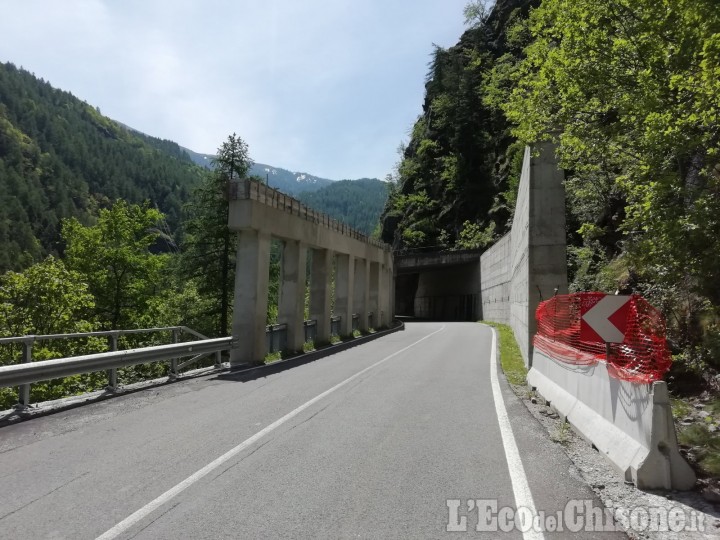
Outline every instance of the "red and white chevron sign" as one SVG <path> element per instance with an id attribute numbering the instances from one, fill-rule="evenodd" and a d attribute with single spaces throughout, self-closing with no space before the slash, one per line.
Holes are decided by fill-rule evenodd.
<path id="1" fill-rule="evenodd" d="M 627 317 L 630 304 L 631 296 L 605 295 L 607 296 L 587 298 L 591 301 L 581 303 L 581 318 L 580 341 L 615 343 L 620 343 L 624 340 L 627 324 Z M 595 302 L 594 300 L 600 298 Z"/>

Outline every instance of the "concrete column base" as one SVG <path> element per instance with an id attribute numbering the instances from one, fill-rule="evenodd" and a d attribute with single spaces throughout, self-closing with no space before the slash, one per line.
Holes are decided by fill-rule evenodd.
<path id="1" fill-rule="evenodd" d="M 307 246 L 297 241 L 286 240 L 283 248 L 278 323 L 287 325 L 287 341 L 286 346 L 287 350 L 294 352 L 302 351 L 305 339 L 304 328 L 304 310 L 306 279 Z"/>
<path id="2" fill-rule="evenodd" d="M 341 316 L 340 331 L 340 336 L 346 336 L 352 334 L 352 322 L 355 282 L 355 258 L 351 255 L 337 254 L 335 296 L 335 314 Z"/>
<path id="3" fill-rule="evenodd" d="M 310 318 L 316 321 L 316 343 L 326 343 L 330 341 L 331 317 L 331 296 L 330 292 L 332 268 L 332 252 L 328 250 L 317 249 L 313 251 L 311 271 L 310 312 Z"/>
<path id="4" fill-rule="evenodd" d="M 368 323 L 369 289 L 369 262 L 365 259 L 355 259 L 355 275 L 354 308 L 359 317 L 359 330 L 363 332 L 367 332 L 369 328 Z"/>
<path id="5" fill-rule="evenodd" d="M 237 348 L 231 350 L 230 359 L 231 365 L 250 363 L 262 363 L 267 353 L 266 332 L 270 251 L 270 234 L 253 230 L 243 230 L 238 233 L 238 241 L 232 334 L 238 343 Z"/>

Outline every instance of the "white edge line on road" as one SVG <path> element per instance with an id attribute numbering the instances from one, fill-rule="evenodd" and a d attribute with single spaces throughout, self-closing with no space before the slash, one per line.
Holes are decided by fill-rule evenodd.
<path id="1" fill-rule="evenodd" d="M 499 383 L 498 375 L 497 342 L 496 330 L 491 327 L 492 337 L 490 368 L 490 378 L 496 413 L 498 418 L 501 435 L 511 480 L 517 510 L 524 508 L 531 512 L 533 520 L 538 515 L 513 433 Z M 544 540 L 543 532 L 534 530 L 531 525 L 527 531 L 522 532 L 524 540 Z"/>
<path id="2" fill-rule="evenodd" d="M 231 459 L 266 435 L 273 431 L 311 406 L 357 378 L 401 353 L 422 342 L 445 329 L 445 324 L 440 329 L 399 350 L 355 374 L 306 402 L 236 446 L 136 511 L 97 538 L 97 540 L 107 540 L 114 539 L 157 509 Z"/>

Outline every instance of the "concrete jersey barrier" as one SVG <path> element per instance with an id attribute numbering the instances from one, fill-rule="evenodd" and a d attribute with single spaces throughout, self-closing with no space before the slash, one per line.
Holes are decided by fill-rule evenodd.
<path id="1" fill-rule="evenodd" d="M 679 453 L 678 445 L 666 383 L 661 380 L 650 385 L 618 380 L 610 376 L 604 361 L 592 366 L 571 365 L 556 361 L 535 348 L 532 367 L 528 374 L 528 381 L 574 429 L 609 459 L 627 481 L 632 481 L 639 489 L 668 489 L 689 490 L 695 486 L 695 474 Z"/>

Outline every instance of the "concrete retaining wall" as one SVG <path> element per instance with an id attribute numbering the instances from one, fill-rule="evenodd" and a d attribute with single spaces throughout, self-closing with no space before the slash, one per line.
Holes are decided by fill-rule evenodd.
<path id="1" fill-rule="evenodd" d="M 508 324 L 510 320 L 510 263 L 511 235 L 507 234 L 503 237 L 481 257 L 481 283 L 482 305 L 482 318 L 486 320 Z"/>
<path id="2" fill-rule="evenodd" d="M 511 230 L 481 256 L 481 290 L 482 316 L 484 320 L 509 324 L 512 328 L 527 367 L 532 363 L 532 340 L 536 327 L 534 314 L 539 302 L 552 296 L 556 289 L 559 294 L 567 293 L 567 273 L 565 219 L 565 202 L 562 171 L 557 166 L 553 145 L 543 143 L 533 150 L 526 148 L 514 217 Z"/>
<path id="3" fill-rule="evenodd" d="M 572 366 L 555 360 L 535 349 L 528 381 L 579 433 L 609 459 L 624 478 L 642 489 L 693 489 L 695 482 L 695 474 L 679 453 L 666 382 L 655 382 L 652 386 L 621 381 L 610 376 L 604 361 L 592 366 Z"/>

